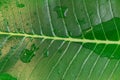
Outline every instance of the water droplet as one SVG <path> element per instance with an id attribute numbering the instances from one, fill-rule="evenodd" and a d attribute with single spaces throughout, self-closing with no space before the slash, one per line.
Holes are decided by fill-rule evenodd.
<path id="1" fill-rule="evenodd" d="M 58 18 L 65 18 L 67 16 L 68 8 L 63 6 L 57 6 L 54 8 L 54 12 L 55 10 L 58 16 Z"/>
<path id="2" fill-rule="evenodd" d="M 44 57 L 48 57 L 49 55 L 49 51 L 47 51 L 44 53 Z"/>

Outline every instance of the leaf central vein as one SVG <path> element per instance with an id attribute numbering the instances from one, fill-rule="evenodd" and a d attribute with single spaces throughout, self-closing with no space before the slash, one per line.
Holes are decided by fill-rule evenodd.
<path id="1" fill-rule="evenodd" d="M 97 39 L 93 40 L 87 39 L 73 38 L 69 37 L 71 38 L 66 38 L 60 37 L 54 36 L 56 37 L 52 36 L 41 35 L 37 35 L 28 34 L 20 33 L 15 33 L 9 32 L 11 33 L 7 32 L 0 32 L 0 35 L 5 35 L 14 36 L 23 37 L 36 38 L 40 38 L 54 40 L 59 40 L 71 42 L 75 42 L 86 43 L 90 43 L 103 44 L 118 44 L 119 46 L 120 42 L 120 41 L 116 41 L 104 40 L 95 40 Z"/>

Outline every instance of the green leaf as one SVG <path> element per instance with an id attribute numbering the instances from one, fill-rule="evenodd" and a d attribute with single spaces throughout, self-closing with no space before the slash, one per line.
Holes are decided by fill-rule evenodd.
<path id="1" fill-rule="evenodd" d="M 17 80 L 17 79 L 8 74 L 4 73 L 5 74 L 0 74 L 0 80 Z"/>
<path id="2" fill-rule="evenodd" d="M 2 0 L 0 3 L 0 22 L 1 20 L 0 29 L 0 80 L 119 80 L 120 78 L 120 38 L 120 10 L 119 6 L 120 0 Z"/>

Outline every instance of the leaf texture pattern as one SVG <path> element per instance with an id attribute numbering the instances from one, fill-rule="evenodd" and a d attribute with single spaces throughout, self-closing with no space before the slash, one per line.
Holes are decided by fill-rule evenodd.
<path id="1" fill-rule="evenodd" d="M 120 2 L 119 0 L 2 0 L 0 3 L 0 22 L 1 20 L 0 27 L 0 79 L 15 80 L 72 80 L 119 80 L 120 70 L 120 10 L 119 6 Z"/>

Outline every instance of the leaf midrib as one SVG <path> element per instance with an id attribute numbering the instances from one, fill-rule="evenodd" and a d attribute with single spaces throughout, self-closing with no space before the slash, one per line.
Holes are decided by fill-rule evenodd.
<path id="1" fill-rule="evenodd" d="M 69 37 L 70 38 L 65 38 L 54 36 L 38 35 L 34 34 L 33 35 L 29 34 L 20 33 L 6 32 L 0 32 L 0 35 L 5 35 L 14 36 L 23 37 L 36 38 L 40 38 L 54 40 L 60 40 L 64 41 L 75 42 L 86 43 L 90 43 L 103 44 L 120 44 L 120 40 L 118 41 L 102 40 L 101 40 L 93 39 L 95 40 L 85 39 L 81 39 Z"/>

